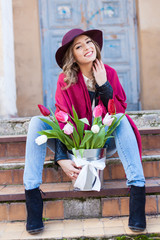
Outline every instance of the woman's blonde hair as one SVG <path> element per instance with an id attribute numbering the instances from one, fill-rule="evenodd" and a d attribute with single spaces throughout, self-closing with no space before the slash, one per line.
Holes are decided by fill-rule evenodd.
<path id="1" fill-rule="evenodd" d="M 77 81 L 77 73 L 78 73 L 80 69 L 78 65 L 75 61 L 73 54 L 73 43 L 68 49 L 65 54 L 63 60 L 63 72 L 65 75 L 64 81 L 65 81 L 67 85 L 64 89 L 66 89 L 70 87 L 71 85 L 76 83 Z M 91 40 L 95 46 L 97 54 L 96 58 L 99 60 L 101 60 L 101 54 L 99 46 L 96 42 L 91 39 Z M 94 86 L 96 82 L 95 83 L 95 78 L 94 81 Z M 93 77 L 94 79 L 94 76 Z"/>

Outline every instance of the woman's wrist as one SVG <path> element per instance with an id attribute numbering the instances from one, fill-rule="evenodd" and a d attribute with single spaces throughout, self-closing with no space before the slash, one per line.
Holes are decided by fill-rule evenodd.
<path id="1" fill-rule="evenodd" d="M 100 87 L 106 83 L 107 81 L 107 79 L 100 81 L 96 81 L 97 85 Z"/>
<path id="2" fill-rule="evenodd" d="M 65 161 L 69 159 L 60 159 L 62 160 L 58 160 L 57 163 L 61 166 L 64 162 Z"/>

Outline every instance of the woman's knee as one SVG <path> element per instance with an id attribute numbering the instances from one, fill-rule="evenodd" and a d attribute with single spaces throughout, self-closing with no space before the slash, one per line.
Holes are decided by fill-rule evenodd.
<path id="1" fill-rule="evenodd" d="M 36 124 L 40 122 L 41 120 L 40 121 L 40 116 L 33 116 L 30 121 L 30 124 Z"/>
<path id="2" fill-rule="evenodd" d="M 118 113 L 117 112 L 116 117 L 119 118 L 123 115 L 125 114 L 122 113 Z"/>
<path id="3" fill-rule="evenodd" d="M 38 131 L 45 130 L 51 130 L 52 128 L 49 124 L 41 120 L 42 119 L 44 118 L 45 120 L 46 118 L 42 116 L 35 116 L 33 117 L 32 117 L 30 122 L 29 127 L 32 128 L 38 129 Z"/>
<path id="4" fill-rule="evenodd" d="M 127 117 L 123 113 L 118 113 L 118 114 L 116 114 L 117 120 L 119 120 L 123 116 L 123 118 L 120 120 L 124 122 L 128 121 Z M 124 115 L 124 116 L 123 115 Z"/>
<path id="5" fill-rule="evenodd" d="M 35 116 L 31 118 L 29 125 L 29 129 L 35 130 L 33 129 L 38 129 L 38 131 L 44 129 L 45 131 L 43 122 L 40 118 L 40 116 Z"/>

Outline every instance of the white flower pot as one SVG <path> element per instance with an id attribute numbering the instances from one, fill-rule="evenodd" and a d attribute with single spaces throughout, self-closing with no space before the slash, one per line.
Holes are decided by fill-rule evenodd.
<path id="1" fill-rule="evenodd" d="M 83 155 L 83 159 L 81 156 L 78 149 L 77 151 L 76 149 L 76 157 L 72 154 L 68 152 L 68 157 L 75 162 L 78 167 L 81 165 L 82 169 L 77 179 L 74 184 L 74 186 L 75 190 L 88 191 L 101 191 L 99 190 L 103 188 L 103 181 L 104 183 L 103 176 L 103 170 L 105 166 L 106 160 L 106 148 L 101 148 L 97 149 L 84 149 Z"/>

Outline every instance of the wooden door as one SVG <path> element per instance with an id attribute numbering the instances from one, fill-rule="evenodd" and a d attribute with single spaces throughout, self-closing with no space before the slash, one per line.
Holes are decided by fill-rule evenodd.
<path id="1" fill-rule="evenodd" d="M 39 10 L 40 22 L 41 38 L 42 60 L 43 84 L 43 94 L 45 106 L 54 108 L 55 101 L 54 100 L 58 76 L 61 70 L 56 63 L 55 58 L 55 53 L 58 47 L 61 46 L 61 40 L 64 34 L 72 28 L 93 29 L 99 29 L 103 31 L 104 35 L 104 40 L 102 52 L 102 56 L 103 62 L 114 68 L 117 72 L 121 83 L 126 93 L 128 106 L 127 110 L 139 110 L 139 78 L 138 63 L 137 46 L 136 25 L 135 0 L 39 0 Z"/>

